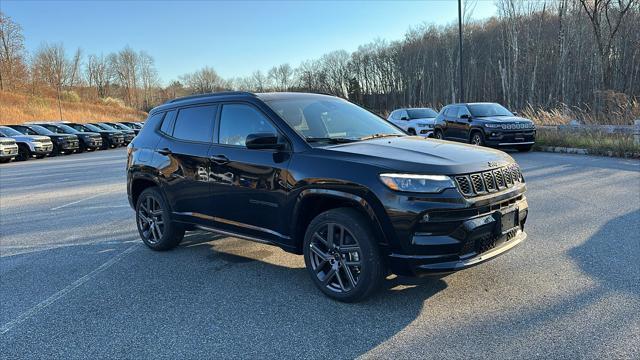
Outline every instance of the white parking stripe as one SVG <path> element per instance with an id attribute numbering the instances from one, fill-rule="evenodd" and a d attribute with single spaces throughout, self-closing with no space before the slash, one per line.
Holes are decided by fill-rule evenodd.
<path id="1" fill-rule="evenodd" d="M 88 200 L 95 198 L 104 194 L 98 194 L 85 198 L 72 202 L 56 207 L 49 209 L 52 211 L 54 211 L 68 206 L 72 205 Z"/>
<path id="2" fill-rule="evenodd" d="M 114 264 L 122 259 L 128 254 L 135 250 L 139 246 L 138 242 L 125 250 L 89 273 L 78 279 L 69 285 L 33 307 L 21 314 L 16 318 L 0 327 L 0 335 L 7 332 L 17 325 L 25 321 L 63 297 L 67 294 L 90 280 Z"/>

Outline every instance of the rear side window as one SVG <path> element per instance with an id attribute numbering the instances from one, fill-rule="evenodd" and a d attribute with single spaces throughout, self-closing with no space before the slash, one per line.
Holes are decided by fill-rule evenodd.
<path id="1" fill-rule="evenodd" d="M 175 109 L 171 111 L 167 112 L 160 129 L 163 133 L 170 135 L 172 135 L 173 131 L 174 123 L 176 113 Z"/>
<path id="2" fill-rule="evenodd" d="M 267 133 L 278 134 L 277 130 L 263 114 L 256 109 L 250 106 L 241 104 L 229 104 L 223 106 L 220 121 L 219 143 L 222 144 L 242 146 L 246 146 L 246 138 L 249 134 L 260 133 Z"/>
<path id="3" fill-rule="evenodd" d="M 205 106 L 199 106 L 180 109 L 177 115 L 174 126 L 172 136 L 179 139 L 191 141 L 204 142 L 212 142 L 213 136 L 213 126 L 217 108 L 217 105 L 209 105 Z"/>

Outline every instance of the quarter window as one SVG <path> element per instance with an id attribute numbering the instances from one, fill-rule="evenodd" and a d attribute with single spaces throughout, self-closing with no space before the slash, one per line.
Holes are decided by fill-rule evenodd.
<path id="1" fill-rule="evenodd" d="M 203 142 L 211 142 L 213 138 L 213 125 L 217 107 L 216 105 L 209 105 L 207 106 L 199 106 L 180 109 L 177 115 L 173 131 L 173 137 L 184 140 Z"/>
<path id="2" fill-rule="evenodd" d="M 171 111 L 167 112 L 160 129 L 163 133 L 170 135 L 172 135 L 173 131 L 173 127 L 176 113 L 175 109 Z M 161 115 L 163 114 L 158 114 Z"/>
<path id="3" fill-rule="evenodd" d="M 223 106 L 220 121 L 220 126 L 219 143 L 224 144 L 242 146 L 246 146 L 246 138 L 249 134 L 260 133 L 268 133 L 277 134 L 277 131 L 267 118 L 260 112 L 256 109 L 250 106 L 241 104 L 229 104 Z"/>

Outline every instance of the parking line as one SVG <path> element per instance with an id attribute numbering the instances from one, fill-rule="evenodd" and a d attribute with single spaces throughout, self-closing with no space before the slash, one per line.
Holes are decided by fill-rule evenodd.
<path id="1" fill-rule="evenodd" d="M 103 271 L 122 259 L 127 255 L 136 249 L 140 243 L 136 243 L 125 250 L 89 273 L 78 279 L 69 285 L 33 307 L 21 314 L 16 318 L 0 327 L 0 335 L 4 334 L 17 325 L 25 321 L 63 297 L 70 292 L 79 287 L 93 278 Z"/>
<path id="2" fill-rule="evenodd" d="M 79 203 L 87 200 L 92 199 L 101 195 L 104 195 L 102 194 L 98 194 L 85 198 L 72 202 L 56 207 L 49 209 L 52 211 L 54 211 L 65 207 Z"/>

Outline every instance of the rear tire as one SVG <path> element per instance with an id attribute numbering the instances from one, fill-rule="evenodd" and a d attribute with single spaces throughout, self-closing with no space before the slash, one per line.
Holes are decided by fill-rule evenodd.
<path id="1" fill-rule="evenodd" d="M 314 283 L 324 294 L 333 299 L 344 302 L 357 302 L 365 299 L 372 295 L 380 286 L 384 278 L 386 270 L 379 251 L 377 239 L 371 228 L 369 221 L 356 210 L 349 208 L 338 208 L 321 213 L 312 220 L 307 229 L 304 240 L 303 250 L 306 267 Z"/>
<path id="2" fill-rule="evenodd" d="M 157 187 L 151 187 L 146 189 L 140 194 L 136 203 L 136 222 L 140 236 L 144 243 L 153 250 L 168 250 L 177 246 L 183 239 L 185 232 L 184 227 L 174 222 L 168 204 L 160 191 Z"/>
<path id="3" fill-rule="evenodd" d="M 532 150 L 533 145 L 522 145 L 515 148 L 520 152 L 528 152 Z"/>

